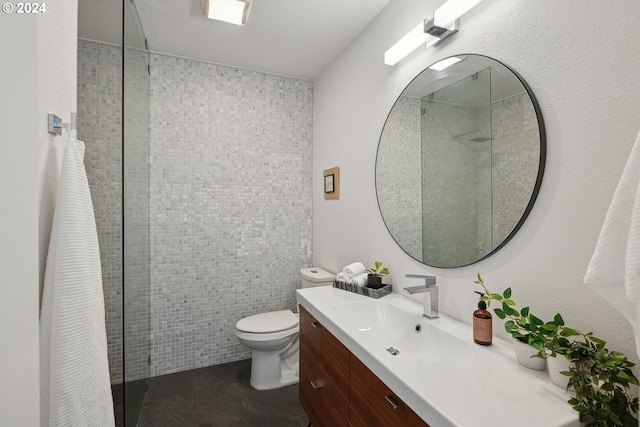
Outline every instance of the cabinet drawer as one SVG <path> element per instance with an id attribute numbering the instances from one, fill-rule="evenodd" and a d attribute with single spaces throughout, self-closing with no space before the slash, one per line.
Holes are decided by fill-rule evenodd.
<path id="1" fill-rule="evenodd" d="M 345 414 L 340 411 L 331 397 L 327 388 L 323 386 L 322 381 L 315 378 L 308 377 L 303 369 L 300 370 L 299 397 L 302 406 L 314 427 L 349 427 L 349 423 Z"/>
<path id="2" fill-rule="evenodd" d="M 401 427 L 430 427 L 401 400 L 355 356 L 351 353 L 350 370 L 350 406 L 349 419 L 353 427 L 368 427 L 372 426 Z"/>
<path id="3" fill-rule="evenodd" d="M 350 352 L 305 309 L 300 306 L 300 369 L 301 375 L 300 384 L 304 373 L 308 380 L 320 385 L 323 389 L 324 395 L 333 402 L 346 419 L 348 415 L 349 399 L 349 374 Z M 302 384 L 300 392 L 302 400 Z"/>

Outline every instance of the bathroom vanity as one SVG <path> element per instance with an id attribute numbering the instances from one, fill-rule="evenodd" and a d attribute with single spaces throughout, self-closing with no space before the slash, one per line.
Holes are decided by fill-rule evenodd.
<path id="1" fill-rule="evenodd" d="M 300 307 L 300 401 L 311 421 L 312 425 L 319 427 L 357 426 L 420 427 L 429 426 L 409 408 L 355 356 L 303 307 Z"/>
<path id="2" fill-rule="evenodd" d="M 471 327 L 443 316 L 432 320 L 422 317 L 422 305 L 395 293 L 378 300 L 330 287 L 297 290 L 297 297 L 300 307 L 300 401 L 314 426 L 420 426 L 441 427 L 489 425 L 499 427 L 579 426 L 578 415 L 566 402 L 569 398 L 565 391 L 551 383 L 546 372 L 528 370 L 517 363 L 511 344 L 498 338 L 491 347 L 473 344 Z"/>

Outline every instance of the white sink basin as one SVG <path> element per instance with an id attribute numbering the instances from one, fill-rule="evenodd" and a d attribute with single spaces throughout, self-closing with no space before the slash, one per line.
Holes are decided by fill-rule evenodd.
<path id="1" fill-rule="evenodd" d="M 353 302 L 336 305 L 332 308 L 362 334 L 399 358 L 404 358 L 416 360 L 422 363 L 430 363 L 454 357 L 472 351 L 473 345 L 458 338 L 434 326 L 429 322 L 438 322 L 439 319 L 426 319 L 420 315 L 407 313 L 397 306 L 382 300 L 370 300 Z"/>

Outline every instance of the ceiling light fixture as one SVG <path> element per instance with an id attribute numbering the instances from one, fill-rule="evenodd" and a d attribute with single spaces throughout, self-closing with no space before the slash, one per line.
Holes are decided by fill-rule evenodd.
<path id="1" fill-rule="evenodd" d="M 244 25 L 246 24 L 251 7 L 251 0 L 201 0 L 202 8 L 203 13 L 207 18 L 226 22 L 238 25 Z"/>
<path id="2" fill-rule="evenodd" d="M 384 59 L 385 64 L 393 66 L 422 44 L 425 43 L 427 48 L 438 45 L 443 40 L 449 37 L 457 32 L 459 28 L 459 18 L 481 2 L 483 0 L 449 0 L 433 12 L 433 19 L 429 20 L 425 20 L 419 24 L 400 40 L 385 52 Z"/>

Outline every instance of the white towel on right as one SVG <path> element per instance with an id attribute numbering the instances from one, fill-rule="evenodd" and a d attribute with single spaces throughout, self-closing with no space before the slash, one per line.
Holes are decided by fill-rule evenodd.
<path id="1" fill-rule="evenodd" d="M 614 194 L 598 239 L 594 253 L 588 266 L 584 281 L 606 299 L 628 319 L 635 329 L 637 351 L 640 355 L 640 165 L 640 134 L 639 132 Z"/>
<path id="2" fill-rule="evenodd" d="M 348 265 L 343 268 L 343 272 L 350 278 L 358 274 L 366 272 L 365 271 L 365 266 L 360 262 L 355 262 Z"/>

